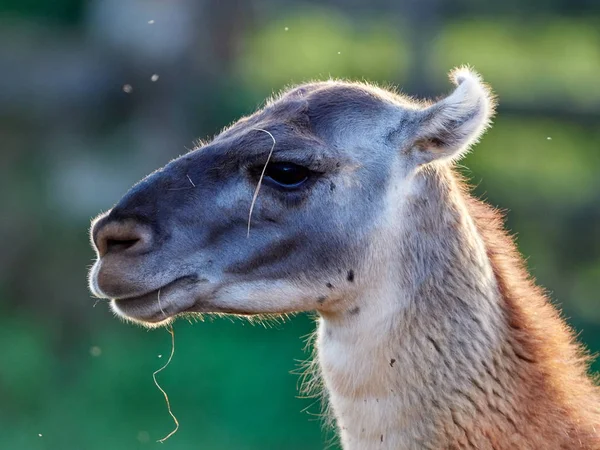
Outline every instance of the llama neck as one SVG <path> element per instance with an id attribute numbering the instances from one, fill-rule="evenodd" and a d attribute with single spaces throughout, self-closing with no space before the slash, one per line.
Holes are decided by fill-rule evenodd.
<path id="1" fill-rule="evenodd" d="M 519 404 L 528 396 L 523 390 L 530 389 L 526 366 L 535 357 L 514 346 L 497 280 L 483 242 L 450 173 L 418 174 L 412 196 L 407 199 L 401 211 L 398 245 L 386 265 L 377 272 L 385 274 L 358 298 L 349 300 L 344 312 L 324 315 L 321 319 L 318 334 L 319 362 L 345 450 L 446 448 L 465 446 L 476 448 L 515 448 L 503 436 L 517 436 L 520 448 L 527 448 L 518 421 L 522 421 L 519 410 L 528 406 Z"/>
<path id="2" fill-rule="evenodd" d="M 443 180 L 431 179 L 424 176 L 415 180 L 414 194 L 405 201 L 399 220 L 402 225 L 395 254 L 383 270 L 384 276 L 344 313 L 323 317 L 319 331 L 319 361 L 346 449 L 371 449 L 424 448 L 424 443 L 435 442 L 440 431 L 440 413 L 453 409 L 441 404 L 446 400 L 441 393 L 465 393 L 459 402 L 466 409 L 472 408 L 470 380 L 479 380 L 486 361 L 492 360 L 492 352 L 501 345 L 502 320 L 498 304 L 498 291 L 485 249 L 463 207 Z"/>

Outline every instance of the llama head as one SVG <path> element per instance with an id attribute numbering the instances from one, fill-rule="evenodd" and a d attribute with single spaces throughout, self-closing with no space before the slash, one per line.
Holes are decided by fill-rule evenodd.
<path id="1" fill-rule="evenodd" d="M 427 165 L 448 163 L 460 157 L 488 126 L 493 107 L 491 95 L 475 73 L 461 68 L 450 75 L 457 87 L 449 96 L 433 104 L 418 103 L 372 86 L 332 81 L 307 84 L 289 90 L 249 117 L 243 118 L 204 145 L 176 159 L 136 184 L 109 212 L 98 217 L 91 226 L 92 241 L 99 257 L 90 272 L 90 288 L 96 296 L 112 299 L 112 309 L 123 317 L 146 324 L 162 323 L 182 312 L 205 312 L 244 314 L 283 313 L 316 309 L 332 313 L 343 308 L 345 299 L 354 297 L 380 277 L 393 228 L 402 220 L 401 201 L 410 192 L 412 176 Z"/>

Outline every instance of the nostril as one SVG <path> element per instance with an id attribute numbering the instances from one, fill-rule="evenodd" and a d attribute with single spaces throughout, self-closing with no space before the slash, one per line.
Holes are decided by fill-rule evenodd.
<path id="1" fill-rule="evenodd" d="M 118 239 L 110 238 L 106 240 L 106 252 L 114 252 L 127 250 L 137 244 L 141 239 Z"/>
<path id="2" fill-rule="evenodd" d="M 140 223 L 133 219 L 121 220 L 113 220 L 110 215 L 97 220 L 92 227 L 92 239 L 95 246 L 100 257 L 110 253 L 116 254 L 125 253 L 132 255 L 141 253 L 147 251 L 151 248 L 153 240 L 150 228 Z"/>

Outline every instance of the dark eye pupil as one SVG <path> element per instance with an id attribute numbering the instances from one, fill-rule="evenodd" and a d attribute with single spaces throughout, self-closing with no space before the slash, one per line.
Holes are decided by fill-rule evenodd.
<path id="1" fill-rule="evenodd" d="M 308 179 L 309 171 L 307 168 L 291 163 L 270 163 L 267 167 L 265 174 L 265 178 L 269 179 L 279 185 L 286 187 L 297 187 Z"/>

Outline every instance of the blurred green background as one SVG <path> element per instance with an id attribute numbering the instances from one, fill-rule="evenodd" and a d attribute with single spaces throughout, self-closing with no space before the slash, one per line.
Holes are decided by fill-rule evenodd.
<path id="1" fill-rule="evenodd" d="M 86 271 L 93 258 L 86 233 L 91 217 L 111 207 L 135 181 L 193 146 L 194 139 L 210 136 L 287 84 L 316 78 L 343 77 L 397 85 L 410 94 L 434 97 L 450 90 L 445 74 L 456 65 L 467 63 L 479 70 L 499 95 L 500 106 L 495 126 L 463 163 L 479 194 L 509 212 L 508 221 L 535 277 L 546 287 L 592 352 L 600 350 L 600 58 L 600 2 L 593 0 L 509 0 L 501 2 L 470 0 L 337 1 L 129 0 L 0 0 L 0 298 L 0 448 L 13 450 L 118 449 L 306 449 L 337 448 L 331 434 L 321 430 L 317 400 L 297 398 L 297 361 L 309 358 L 302 339 L 313 330 L 313 318 L 302 316 L 268 327 L 220 318 L 193 325 L 181 320 L 175 324 L 176 352 L 171 366 L 158 376 L 181 424 L 180 431 L 164 444 L 155 443 L 173 428 L 163 398 L 152 382 L 152 372 L 163 364 L 171 347 L 166 330 L 149 331 L 115 321 L 104 302 L 95 303 L 86 288 Z"/>

